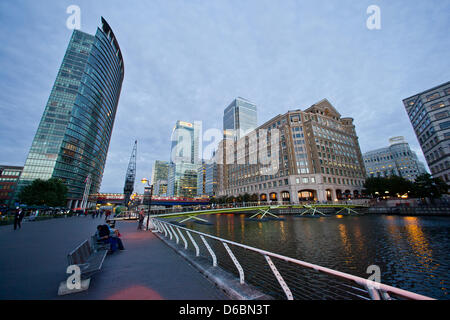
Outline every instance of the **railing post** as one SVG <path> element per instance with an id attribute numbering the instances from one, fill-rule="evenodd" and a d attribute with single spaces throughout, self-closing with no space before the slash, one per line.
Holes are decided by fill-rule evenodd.
<path id="1" fill-rule="evenodd" d="M 166 227 L 170 237 L 170 239 L 171 241 L 173 237 L 168 224 L 166 224 Z"/>
<path id="2" fill-rule="evenodd" d="M 169 225 L 170 228 L 172 232 L 176 239 L 176 243 L 178 244 L 179 242 L 179 238 L 172 226 L 173 225 Z"/>
<path id="3" fill-rule="evenodd" d="M 197 244 L 190 233 L 187 231 L 186 231 L 188 235 L 196 250 L 196 256 L 199 256 L 199 248 Z"/>
<path id="4" fill-rule="evenodd" d="M 288 300 L 293 300 L 293 296 L 289 288 L 281 275 L 278 271 L 276 267 L 273 263 L 269 256 L 265 255 L 264 256 L 272 271 L 287 297 Z"/>
<path id="5" fill-rule="evenodd" d="M 165 222 L 162 222 L 162 226 L 163 226 L 165 231 L 165 235 L 166 237 L 169 236 L 171 240 L 172 238 L 172 236 L 168 227 Z"/>
<path id="6" fill-rule="evenodd" d="M 165 226 L 163 222 L 161 221 L 159 221 L 160 224 L 164 232 L 165 237 L 167 237 L 168 234 Z"/>
<path id="7" fill-rule="evenodd" d="M 208 251 L 212 257 L 213 261 L 213 266 L 216 267 L 217 265 L 217 258 L 215 254 L 204 237 L 202 234 L 201 236 L 200 236 L 206 247 Z"/>
<path id="8" fill-rule="evenodd" d="M 244 275 L 243 268 L 242 268 L 234 254 L 233 254 L 231 250 L 225 242 L 222 242 L 226 250 L 230 256 L 235 265 L 238 270 L 240 278 L 240 284 L 243 285 L 244 283 Z"/>
<path id="9" fill-rule="evenodd" d="M 186 251 L 188 247 L 188 244 L 180 229 L 181 228 L 177 228 L 178 233 L 179 233 L 181 238 L 182 238 L 184 245 Z"/>

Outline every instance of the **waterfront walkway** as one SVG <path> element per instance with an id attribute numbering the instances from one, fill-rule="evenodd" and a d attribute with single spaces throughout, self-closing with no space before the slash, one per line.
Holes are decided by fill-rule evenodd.
<path id="1" fill-rule="evenodd" d="M 185 260 L 156 237 L 152 232 L 136 230 L 137 222 L 119 222 L 115 225 L 121 232 L 125 250 L 107 256 L 101 271 L 92 277 L 89 290 L 65 296 L 57 296 L 59 283 L 67 278 L 67 253 L 94 233 L 98 224 L 105 223 L 101 218 L 94 219 L 90 217 L 79 217 L 63 218 L 34 222 L 23 222 L 21 230 L 14 231 L 12 225 L 0 227 L 0 299 L 122 299 L 213 300 L 228 299 L 225 295 Z"/>

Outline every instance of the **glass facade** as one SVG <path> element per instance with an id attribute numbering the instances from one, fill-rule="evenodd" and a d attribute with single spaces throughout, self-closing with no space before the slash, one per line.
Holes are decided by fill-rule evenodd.
<path id="1" fill-rule="evenodd" d="M 244 99 L 239 97 L 234 100 L 224 111 L 223 123 L 224 137 L 226 139 L 230 139 L 237 140 L 254 130 L 257 126 L 257 110 L 256 105 Z"/>
<path id="2" fill-rule="evenodd" d="M 209 196 L 213 196 L 216 194 L 217 190 L 217 180 L 218 168 L 216 163 L 209 163 L 205 165 L 205 194 Z"/>
<path id="3" fill-rule="evenodd" d="M 167 184 L 168 176 L 169 162 L 156 160 L 153 167 L 152 176 L 152 184 L 154 188 L 153 194 L 161 196 L 166 194 L 167 192 Z"/>
<path id="4" fill-rule="evenodd" d="M 95 36 L 80 31 L 74 30 L 67 49 L 25 164 L 24 169 L 18 184 L 18 191 L 36 179 L 61 178 L 68 187 L 68 200 L 82 201 L 85 186 L 85 182 L 90 174 L 91 180 L 90 193 L 98 193 L 100 187 L 124 75 L 123 61 L 120 49 L 113 33 L 106 21 L 102 17 L 102 29 L 98 28 Z M 70 201 L 69 205 L 73 206 L 79 203 Z"/>
<path id="5" fill-rule="evenodd" d="M 168 196 L 190 197 L 195 197 L 197 194 L 197 175 L 198 169 L 201 165 L 201 162 L 199 158 L 200 148 L 200 134 L 201 128 L 199 123 L 195 122 L 194 124 L 178 120 L 172 132 L 171 161 L 169 166 L 167 188 L 167 192 Z"/>
<path id="6" fill-rule="evenodd" d="M 192 198 L 197 196 L 197 173 L 199 165 L 190 163 L 181 162 L 179 163 L 171 163 L 169 169 L 168 192 L 168 196 L 185 197 Z"/>
<path id="7" fill-rule="evenodd" d="M 172 143 L 171 150 L 171 161 L 175 163 L 181 162 L 194 163 L 199 163 L 199 127 L 195 124 L 178 120 L 173 130 L 171 139 Z"/>

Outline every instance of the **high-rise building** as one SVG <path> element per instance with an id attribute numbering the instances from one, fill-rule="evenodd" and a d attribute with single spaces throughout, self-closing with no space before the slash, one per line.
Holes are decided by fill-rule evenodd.
<path id="1" fill-rule="evenodd" d="M 0 165 L 0 207 L 6 207 L 6 208 L 14 206 L 13 200 L 14 192 L 16 188 L 18 181 L 24 167 L 18 166 Z"/>
<path id="2" fill-rule="evenodd" d="M 189 198 L 193 198 L 197 196 L 197 173 L 199 165 L 191 163 L 183 162 L 177 163 L 171 163 L 169 167 L 169 177 L 167 190 L 168 196 L 183 197 Z"/>
<path id="3" fill-rule="evenodd" d="M 450 182 L 450 81 L 443 84 L 417 94 L 403 100 L 404 105 L 424 154 L 429 167 L 433 176 L 440 178 L 446 182 Z"/>
<path id="4" fill-rule="evenodd" d="M 369 177 L 380 177 L 399 176 L 414 182 L 418 175 L 426 173 L 424 164 L 419 161 L 415 152 L 411 150 L 409 145 L 403 136 L 389 138 L 390 146 L 370 151 L 363 154 L 363 158 L 368 178 Z"/>
<path id="5" fill-rule="evenodd" d="M 171 153 L 171 162 L 176 163 L 182 162 L 191 163 L 201 163 L 200 156 L 200 138 L 199 138 L 201 127 L 197 122 L 193 123 L 178 120 L 173 128 L 171 142 L 172 140 Z"/>
<path id="6" fill-rule="evenodd" d="M 227 139 L 238 140 L 242 137 L 253 130 L 257 127 L 257 110 L 256 105 L 249 101 L 243 98 L 238 97 L 224 110 L 223 123 L 224 138 Z"/>
<path id="7" fill-rule="evenodd" d="M 198 170 L 201 165 L 200 155 L 201 153 L 201 146 L 200 139 L 201 125 L 197 122 L 191 123 L 179 120 L 177 121 L 172 133 L 171 159 L 168 171 L 167 194 L 170 196 L 189 197 L 193 197 L 197 196 L 197 174 Z"/>
<path id="8" fill-rule="evenodd" d="M 151 184 L 152 184 L 154 189 L 153 192 L 154 195 L 163 196 L 167 195 L 168 172 L 170 163 L 168 161 L 164 161 L 156 160 L 153 167 L 152 174 L 152 180 Z"/>
<path id="9" fill-rule="evenodd" d="M 22 174 L 18 183 L 18 191 L 36 179 L 59 178 L 68 186 L 68 206 L 73 208 L 80 205 L 85 191 L 86 181 L 90 180 L 90 188 L 89 193 L 98 193 L 101 183 L 112 131 L 124 76 L 124 66 L 121 51 L 115 35 L 106 21 L 102 18 L 102 27 L 97 29 L 95 36 L 80 31 L 74 30 L 53 87 L 28 155 Z"/>
<path id="10" fill-rule="evenodd" d="M 350 197 L 360 197 L 365 179 L 365 169 L 355 128 L 352 118 L 343 118 L 328 100 L 324 99 L 305 110 L 294 110 L 275 117 L 235 142 L 224 139 L 220 144 L 217 155 L 218 163 L 218 195 L 230 195 L 235 196 L 246 193 L 258 195 L 261 201 L 284 201 L 294 203 L 305 201 L 333 201 Z"/>
<path id="11" fill-rule="evenodd" d="M 206 164 L 204 161 L 198 166 L 197 171 L 197 196 L 200 196 L 205 195 L 206 169 Z"/>
<path id="12" fill-rule="evenodd" d="M 215 196 L 217 192 L 217 183 L 218 167 L 217 163 L 213 162 L 214 163 L 209 163 L 205 164 L 205 190 L 204 194 L 210 196 Z"/>

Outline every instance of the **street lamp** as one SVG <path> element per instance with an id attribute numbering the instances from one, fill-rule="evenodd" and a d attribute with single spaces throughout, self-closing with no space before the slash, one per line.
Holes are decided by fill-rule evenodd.
<path id="1" fill-rule="evenodd" d="M 140 180 L 143 184 L 147 184 L 150 189 L 150 193 L 148 202 L 148 206 L 147 221 L 146 228 L 148 231 L 149 218 L 151 205 L 153 190 L 153 185 L 150 185 L 150 181 L 148 179 L 144 178 Z M 144 201 L 145 199 L 145 189 L 144 191 Z M 144 188 L 147 189 L 147 187 Z"/>

